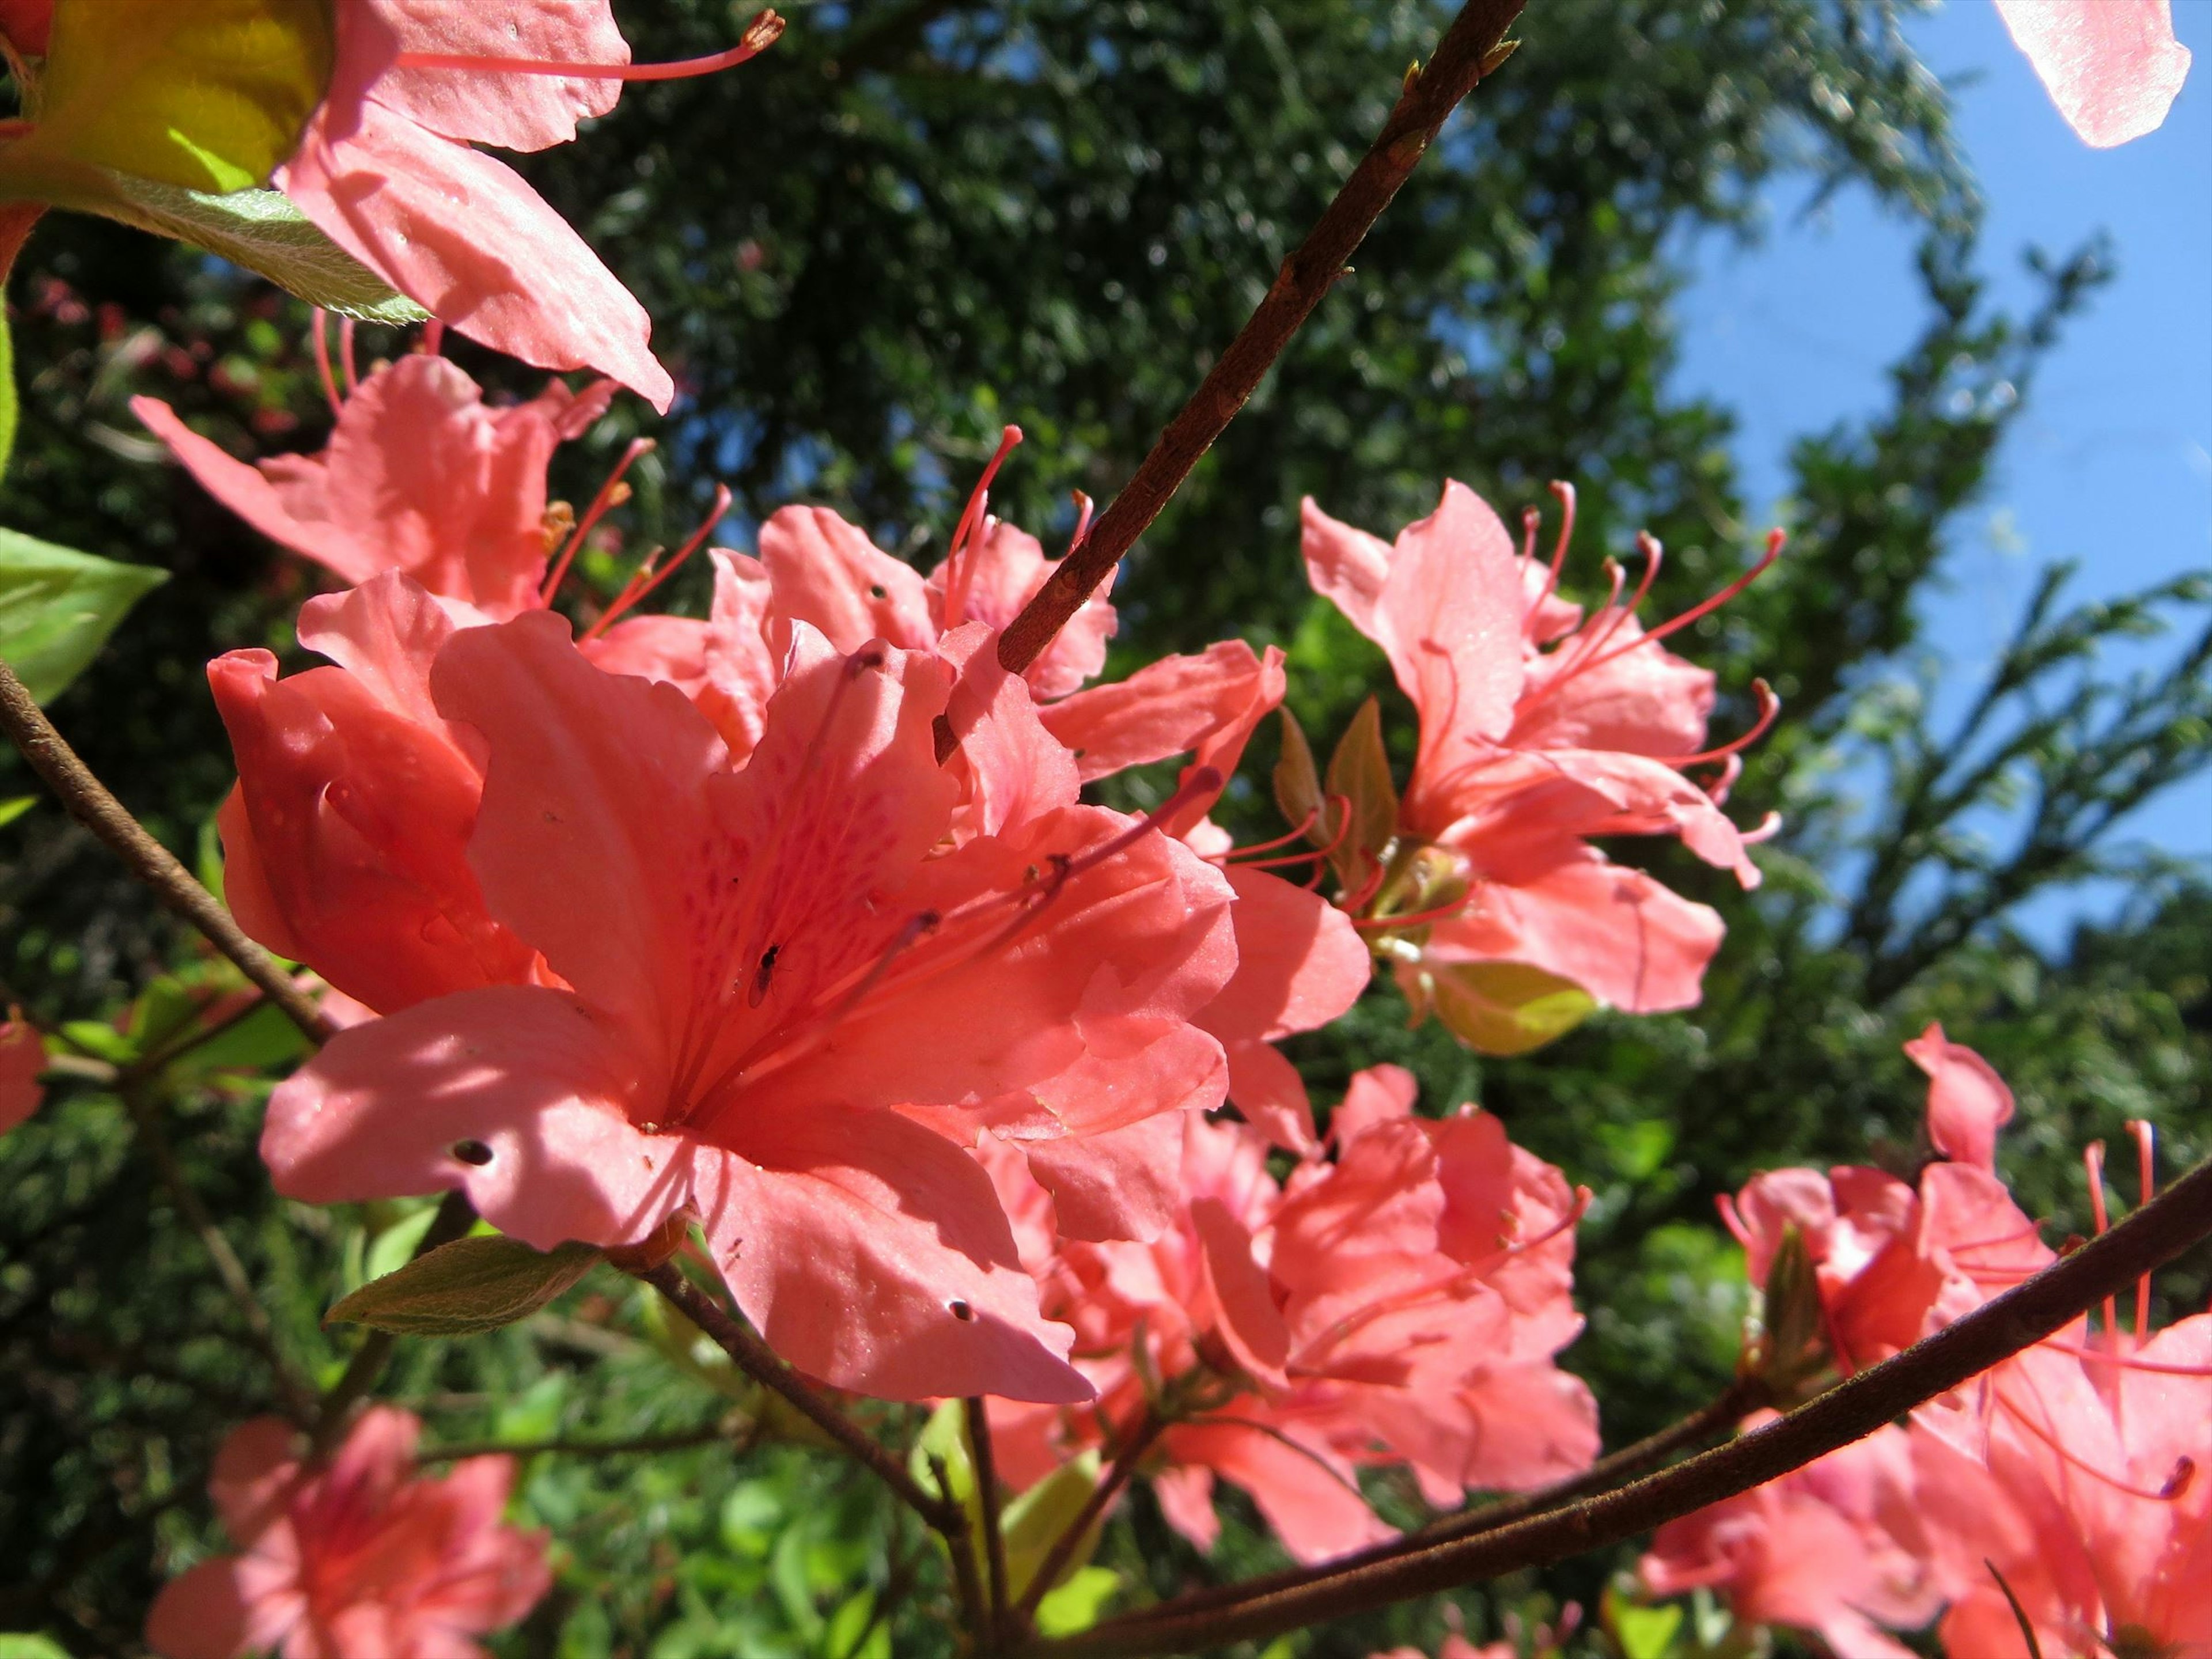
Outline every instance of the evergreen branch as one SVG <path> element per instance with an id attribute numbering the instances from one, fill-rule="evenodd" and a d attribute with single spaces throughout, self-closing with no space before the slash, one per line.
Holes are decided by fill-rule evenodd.
<path id="1" fill-rule="evenodd" d="M 2212 1160 L 2207 1160 L 2114 1227 L 1963 1318 L 1768 1425 L 1632 1485 L 1498 1528 L 1371 1565 L 1317 1568 L 1297 1583 L 1233 1608 L 1188 1612 L 1172 1601 L 1146 1614 L 1111 1620 L 1075 1637 L 1032 1643 L 1018 1650 L 1024 1659 L 1138 1659 L 1258 1640 L 1604 1547 L 1762 1485 L 1854 1442 L 2018 1353 L 2212 1234 Z"/>
<path id="2" fill-rule="evenodd" d="M 1412 172 L 1449 116 L 1481 79 L 1504 62 L 1503 38 L 1526 0 L 1468 0 L 1427 64 L 1410 76 L 1380 134 L 1297 249 L 1286 258 L 1265 297 L 1084 540 L 1054 567 L 1052 575 L 1000 636 L 998 658 L 1008 672 L 1018 674 L 1033 663 L 1160 513 L 1197 463 L 1249 399 L 1271 365 L 1347 268 L 1346 262 Z"/>

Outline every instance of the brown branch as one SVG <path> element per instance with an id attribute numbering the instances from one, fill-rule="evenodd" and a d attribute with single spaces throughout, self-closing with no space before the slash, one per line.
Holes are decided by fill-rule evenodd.
<path id="1" fill-rule="evenodd" d="M 313 1436 L 313 1450 L 318 1455 L 330 1449 L 346 1427 L 356 1406 L 368 1395 L 380 1376 L 397 1342 L 389 1331 L 372 1330 L 356 1351 L 342 1376 L 323 1396 Z M 476 1224 L 477 1215 L 465 1193 L 457 1188 L 447 1193 L 414 1253 L 416 1259 L 466 1235 Z"/>
<path id="2" fill-rule="evenodd" d="M 1018 1651 L 1030 1659 L 1137 1659 L 1257 1640 L 1610 1546 L 1778 1478 L 1869 1434 L 2050 1335 L 2100 1301 L 2212 1235 L 2212 1160 L 2208 1160 L 2107 1232 L 1954 1323 L 1764 1427 L 1620 1489 L 1480 1534 L 1445 1542 L 1385 1563 L 1316 1571 L 1301 1583 L 1231 1608 L 1188 1612 L 1171 1601 L 1145 1617 L 1114 1619 L 1076 1637 L 1030 1643 Z"/>
<path id="3" fill-rule="evenodd" d="M 1722 1433 L 1767 1399 L 1767 1390 L 1755 1377 L 1741 1377 L 1691 1416 L 1596 1461 L 1589 1469 L 1546 1487 L 1445 1516 L 1410 1534 L 1331 1561 L 1328 1571 L 1337 1572 L 1416 1554 L 1436 1544 L 1494 1531 L 1583 1496 L 1611 1489 Z M 1213 1586 L 1125 1615 L 1132 1624 L 1173 1611 L 1174 1616 L 1243 1604 L 1310 1581 L 1310 1569 L 1290 1568 L 1224 1585 Z"/>
<path id="4" fill-rule="evenodd" d="M 717 1300 L 692 1284 L 671 1260 L 635 1275 L 660 1292 L 693 1324 L 714 1341 L 742 1371 L 781 1397 L 883 1481 L 898 1498 L 949 1539 L 965 1529 L 965 1514 L 945 1486 L 944 1498 L 929 1494 L 890 1452 L 817 1392 L 769 1347 L 758 1334 L 724 1310 Z"/>
<path id="5" fill-rule="evenodd" d="M 1133 1474 L 1137 1463 L 1170 1425 L 1170 1419 L 1149 1407 L 1079 1513 L 1054 1541 L 1027 1587 L 1016 1611 L 1025 1624 L 1067 1566 L 1083 1538 L 1096 1526 Z"/>
<path id="6" fill-rule="evenodd" d="M 68 811 L 109 848 L 176 914 L 202 933 L 316 1043 L 326 1042 L 336 1030 L 274 957 L 245 934 L 228 912 L 167 849 L 161 846 L 94 776 L 46 718 L 12 671 L 0 662 L 0 724 L 33 769 L 59 799 Z"/>
<path id="7" fill-rule="evenodd" d="M 1410 76 L 1378 137 L 1297 249 L 1285 259 L 1267 294 L 1083 542 L 1056 565 L 1049 580 L 1003 633 L 999 659 L 1008 672 L 1019 674 L 1033 662 L 1162 510 L 1198 461 L 1243 408 L 1289 341 L 1346 269 L 1346 262 L 1413 169 L 1449 114 L 1481 79 L 1504 60 L 1500 42 L 1526 0 L 1468 0 L 1426 66 Z"/>
<path id="8" fill-rule="evenodd" d="M 1008 1606 L 1007 1567 L 996 1481 L 994 1453 L 983 1398 L 969 1395 L 963 1402 L 974 1471 L 987 1565 L 988 1635 L 984 1650 L 995 1653 L 1003 1638 Z"/>

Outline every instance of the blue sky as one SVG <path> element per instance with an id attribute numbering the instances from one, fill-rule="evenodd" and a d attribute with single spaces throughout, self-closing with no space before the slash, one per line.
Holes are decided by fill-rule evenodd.
<path id="1" fill-rule="evenodd" d="M 2019 257 L 2032 244 L 2063 254 L 2101 228 L 2112 237 L 2119 273 L 2075 322 L 2047 363 L 2001 457 L 1995 491 L 1953 550 L 1948 590 L 1929 602 L 1927 634 L 1956 686 L 1990 661 L 2045 562 L 2079 559 L 2078 595 L 2113 594 L 2212 562 L 2212 0 L 2173 0 L 2177 34 L 2197 56 L 2186 85 L 2161 130 L 2118 150 L 2092 151 L 2074 137 L 2006 35 L 1989 0 L 1953 0 L 1908 27 L 1928 66 L 1955 88 L 1959 136 L 1990 204 L 1981 262 L 1997 302 L 2024 311 L 2036 294 Z M 1679 385 L 1715 395 L 1741 415 L 1740 451 L 1754 501 L 1771 503 L 1787 484 L 1783 459 L 1792 437 L 1882 406 L 1885 372 L 1926 321 L 1911 266 L 1913 232 L 1858 191 L 1807 218 L 1802 180 L 1776 190 L 1767 237 L 1747 251 L 1715 241 L 1697 251 Z M 2212 854 L 2212 779 L 2202 779 L 2148 805 L 2126 827 L 2130 836 L 2179 853 Z M 2118 895 L 2093 890 L 2040 900 L 2026 918 L 2035 933 L 2054 939 L 2074 915 L 2110 911 Z"/>

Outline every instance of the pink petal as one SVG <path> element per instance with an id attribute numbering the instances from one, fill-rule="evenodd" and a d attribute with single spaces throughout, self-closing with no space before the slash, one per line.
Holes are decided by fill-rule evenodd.
<path id="1" fill-rule="evenodd" d="M 840 652 L 850 652 L 878 637 L 906 649 L 930 649 L 939 632 L 931 616 L 923 577 L 908 565 L 875 547 L 865 532 L 828 508 L 787 507 L 773 514 L 760 529 L 760 557 L 774 587 L 775 611 L 781 618 L 811 623 Z M 785 641 L 772 637 L 769 644 L 781 649 Z"/>
<path id="2" fill-rule="evenodd" d="M 714 861 L 731 850 L 704 786 L 724 769 L 725 750 L 710 726 L 674 686 L 600 672 L 575 650 L 563 617 L 541 611 L 457 635 L 438 659 L 432 681 L 441 710 L 480 732 L 491 756 L 470 857 L 491 908 L 588 1000 L 640 1035 L 672 1030 L 689 1018 L 699 974 L 720 969 L 697 960 L 697 893 L 728 884 L 729 872 Z"/>
<path id="3" fill-rule="evenodd" d="M 1238 724 L 1248 732 L 1272 683 L 1275 702 L 1279 702 L 1281 670 L 1269 666 L 1242 641 L 1218 642 L 1199 655 L 1166 657 L 1118 683 L 1083 690 L 1039 711 L 1048 731 L 1075 753 L 1080 775 L 1086 783 L 1127 768 L 1191 751 Z"/>
<path id="4" fill-rule="evenodd" d="M 1185 1464 L 1164 1468 L 1152 1476 L 1153 1490 L 1164 1519 L 1179 1534 L 1202 1553 L 1210 1553 L 1219 1536 L 1220 1523 L 1212 1502 L 1213 1473 L 1202 1464 Z"/>
<path id="5" fill-rule="evenodd" d="M 240 1659 L 251 1650 L 250 1610 L 240 1584 L 238 1558 L 222 1558 L 201 1564 L 163 1585 L 146 1620 L 145 1641 L 163 1659 Z"/>
<path id="6" fill-rule="evenodd" d="M 981 621 L 995 632 L 1004 630 L 1050 576 L 1055 562 L 1047 559 L 1036 538 L 1011 525 L 994 520 L 971 552 L 964 555 L 966 589 L 962 617 L 948 620 L 944 613 L 947 566 L 941 563 L 928 577 L 927 588 L 933 615 L 946 628 L 962 622 Z M 1073 693 L 1104 667 L 1108 641 L 1117 630 L 1117 615 L 1106 596 L 1110 582 L 1094 590 L 1024 673 L 1039 701 L 1054 700 Z"/>
<path id="7" fill-rule="evenodd" d="M 578 648 L 586 661 L 605 673 L 630 676 L 669 684 L 696 702 L 707 688 L 708 625 L 696 619 L 663 615 L 633 616 L 619 622 L 598 638 L 581 642 Z"/>
<path id="8" fill-rule="evenodd" d="M 343 58 L 331 100 L 361 94 L 447 137 L 530 152 L 574 139 L 579 121 L 612 111 L 623 90 L 622 82 L 476 70 L 386 69 L 371 60 L 365 86 L 349 88 Z M 346 0 L 346 5 L 372 10 L 399 49 L 416 52 L 607 65 L 628 64 L 631 57 L 605 0 L 540 0 L 491 9 L 453 7 L 447 0 Z"/>
<path id="9" fill-rule="evenodd" d="M 1637 619 L 1607 609 L 1556 651 L 1533 659 L 1506 742 L 1512 747 L 1612 750 L 1663 758 L 1695 754 L 1703 749 L 1715 694 L 1715 676 L 1654 644 L 1626 650 L 1644 631 Z M 1584 657 L 1593 661 L 1586 669 L 1573 666 Z M 1571 671 L 1562 682 L 1559 670 Z"/>
<path id="10" fill-rule="evenodd" d="M 1931 1024 L 1920 1037 L 1905 1044 L 1905 1051 L 1931 1079 L 1926 1116 L 1930 1140 L 1938 1151 L 1954 1160 L 1993 1170 L 1996 1131 L 2014 1115 L 2014 1102 L 2010 1091 L 1991 1066 L 1971 1048 L 1947 1041 L 1940 1023 Z"/>
<path id="11" fill-rule="evenodd" d="M 627 1036 L 567 992 L 517 986 L 463 993 L 341 1033 L 272 1095 L 260 1148 L 279 1191 L 313 1203 L 349 1201 L 464 1188 L 486 1219 L 540 1249 L 569 1240 L 609 1244 L 633 1243 L 690 1202 L 692 1156 L 687 1141 L 634 1127 L 628 1111 L 633 1102 L 665 1098 L 665 1083 L 644 1076 Z"/>
<path id="12" fill-rule="evenodd" d="M 781 676 L 781 657 L 772 652 L 764 635 L 773 590 L 764 566 L 749 555 L 714 548 L 708 552 L 714 568 L 714 595 L 704 647 L 705 684 L 695 699 L 726 742 L 732 766 L 742 766 L 753 752 L 764 730 L 767 704 Z"/>
<path id="13" fill-rule="evenodd" d="M 969 779 L 966 827 L 969 832 L 994 835 L 1018 829 L 1048 812 L 1076 804 L 1080 788 L 1075 764 L 1066 750 L 1048 732 L 1038 719 L 1028 681 L 1007 673 L 997 660 L 997 635 L 981 622 L 967 623 L 946 635 L 938 648 L 957 675 L 946 710 L 947 722 Z"/>
<path id="14" fill-rule="evenodd" d="M 1316 894 L 1266 872 L 1230 866 L 1224 872 L 1237 898 L 1231 910 L 1238 956 L 1238 970 L 1218 998 L 1198 1016 L 1199 1023 L 1225 1042 L 1272 1039 L 1323 1026 L 1348 1010 L 1368 987 L 1373 960 L 1348 916 Z"/>
<path id="15" fill-rule="evenodd" d="M 132 412 L 164 443 L 209 493 L 260 532 L 292 550 L 320 563 L 348 583 L 362 582 L 387 566 L 387 561 L 356 538 L 351 527 L 338 520 L 328 502 L 326 468 L 319 457 L 282 457 L 255 468 L 238 460 L 187 427 L 167 404 L 147 396 L 131 399 Z"/>
<path id="16" fill-rule="evenodd" d="M 1189 1108 L 1158 1112 L 1115 1127 L 1089 1127 L 1059 1138 L 1030 1140 L 1022 1146 L 1032 1176 L 1052 1195 L 1059 1233 L 1069 1240 L 1152 1239 L 1170 1225 L 1176 1209 L 1184 1120 L 1191 1112 L 1205 1109 L 1207 1073 L 1180 1055 L 1148 1054 L 1171 1078 L 1193 1079 L 1200 1085 Z"/>
<path id="17" fill-rule="evenodd" d="M 1274 1145 L 1302 1157 L 1319 1151 L 1310 1098 L 1297 1070 L 1272 1046 L 1257 1041 L 1236 1041 L 1223 1043 L 1229 1069 L 1228 1097 L 1247 1121 Z"/>
<path id="18" fill-rule="evenodd" d="M 218 1451 L 210 1478 L 210 1494 L 233 1542 L 241 1547 L 251 1546 L 279 1512 L 301 1468 L 300 1455 L 304 1444 L 294 1425 L 280 1419 L 265 1416 L 247 1420 L 231 1431 Z"/>
<path id="19" fill-rule="evenodd" d="M 650 324 L 644 312 L 570 227 L 510 169 L 485 155 L 441 137 L 371 101 L 362 105 L 359 130 L 335 139 L 317 118 L 294 157 L 276 175 L 282 190 L 332 240 L 461 333 L 538 366 L 557 370 L 594 367 L 630 386 L 664 413 L 673 398 L 673 383 L 647 348 Z"/>
<path id="20" fill-rule="evenodd" d="M 740 1157 L 725 1160 L 719 1194 L 702 1194 L 703 1223 L 736 1299 L 775 1351 L 807 1375 L 878 1397 L 903 1399 L 991 1394 L 1013 1399 L 1072 1403 L 1091 1397 L 1091 1387 L 1064 1363 L 1073 1334 L 1038 1314 L 1036 1283 L 1020 1268 L 1006 1217 L 982 1169 L 966 1152 L 896 1114 L 793 1102 L 793 1109 L 744 1124 Z"/>
<path id="21" fill-rule="evenodd" d="M 1375 1515 L 1359 1494 L 1349 1465 L 1334 1454 L 1302 1440 L 1289 1444 L 1259 1428 L 1209 1425 L 1178 1427 L 1164 1438 L 1167 1455 L 1179 1462 L 1201 1463 L 1246 1490 L 1288 1553 L 1302 1565 L 1310 1565 L 1393 1538 L 1395 1533 Z M 1223 1415 L 1248 1415 L 1251 1401 L 1235 1401 Z"/>
<path id="22" fill-rule="evenodd" d="M 1603 1002 L 1629 1012 L 1656 1012 L 1697 1005 L 1704 969 L 1718 948 L 1725 931 L 1718 915 L 1708 908 L 1683 899 L 1644 874 L 1617 866 L 1591 851 L 1523 881 L 1476 883 L 1467 911 L 1435 925 L 1429 950 L 1442 961 L 1513 961 L 1524 963 L 1569 980 Z"/>
<path id="23" fill-rule="evenodd" d="M 2024 52 L 2069 125 L 2093 148 L 2112 148 L 2148 133 L 2161 125 L 2186 76 L 2192 55 L 2174 39 L 2170 0 L 1996 0 L 1997 10 L 2016 45 Z"/>
<path id="24" fill-rule="evenodd" d="M 1248 1375 L 1286 1388 L 1282 1370 L 1289 1354 L 1289 1333 L 1270 1290 L 1267 1273 L 1255 1259 L 1253 1237 L 1227 1206 L 1217 1199 L 1204 1196 L 1193 1201 L 1189 1212 L 1201 1246 L 1201 1259 L 1218 1317 L 1214 1328 Z"/>
<path id="25" fill-rule="evenodd" d="M 1330 1134 L 1340 1146 L 1348 1146 L 1372 1127 L 1411 1116 L 1418 1092 L 1418 1084 L 1412 1073 L 1401 1066 L 1386 1064 L 1366 1067 L 1353 1075 L 1344 1097 L 1330 1115 Z"/>

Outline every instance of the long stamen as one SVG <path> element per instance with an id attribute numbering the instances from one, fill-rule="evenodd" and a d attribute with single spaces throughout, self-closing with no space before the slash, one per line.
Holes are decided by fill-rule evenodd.
<path id="1" fill-rule="evenodd" d="M 2104 1188 L 2104 1142 L 2094 1140 L 2084 1148 L 2083 1161 L 2087 1177 L 2090 1201 L 2096 1235 L 2100 1237 L 2108 1230 L 2109 1219 Z M 2117 1317 L 2117 1300 L 2109 1295 L 2103 1303 L 2106 1334 L 2116 1344 L 2119 1330 Z"/>
<path id="2" fill-rule="evenodd" d="M 1228 854 L 1222 854 L 1208 861 L 1224 863 L 1252 854 L 1266 852 L 1297 841 L 1308 835 L 1323 811 L 1323 805 L 1316 805 L 1288 834 L 1256 843 L 1234 848 Z"/>
<path id="3" fill-rule="evenodd" d="M 1568 1212 L 1543 1232 L 1532 1238 L 1515 1242 L 1504 1247 L 1508 1254 L 1522 1254 L 1535 1249 L 1578 1225 L 1594 1200 L 1594 1193 L 1588 1186 L 1577 1185 L 1573 1190 L 1573 1200 Z"/>
<path id="4" fill-rule="evenodd" d="M 957 522 L 947 551 L 945 591 L 945 626 L 949 629 L 965 622 L 965 604 L 971 584 L 976 545 L 988 535 L 988 490 L 997 472 L 1012 449 L 1024 441 L 1022 431 L 1017 425 L 1005 425 L 998 447 L 983 469 Z"/>
<path id="5" fill-rule="evenodd" d="M 355 344 L 356 325 L 355 318 L 348 316 L 341 319 L 339 361 L 343 374 L 346 395 L 349 398 L 358 390 L 359 377 L 357 373 Z"/>
<path id="6" fill-rule="evenodd" d="M 2143 1359 L 2131 1355 L 2118 1353 L 2102 1346 L 2068 1342 L 2050 1337 L 2036 1346 L 2083 1358 L 2092 1358 L 2127 1369 L 2154 1374 L 2199 1378 L 2212 1376 L 2212 1365 L 2195 1365 Z"/>
<path id="7" fill-rule="evenodd" d="M 1087 539 L 1092 522 L 1094 503 L 1091 497 L 1079 489 L 1070 491 L 1072 499 L 1078 509 L 1079 518 L 1066 551 L 1071 556 L 1080 548 Z"/>
<path id="8" fill-rule="evenodd" d="M 1787 540 L 1786 533 L 1778 528 L 1770 532 L 1765 548 L 1759 559 L 1745 573 L 1701 603 L 1594 661 L 1581 665 L 1577 672 L 1589 672 L 1629 652 L 1656 642 L 1697 622 L 1736 597 L 1777 561 Z"/>
<path id="9" fill-rule="evenodd" d="M 2188 1474 L 2193 1474 L 2193 1465 L 2186 1474 L 2176 1469 L 2178 1479 L 2156 1490 L 2140 1487 L 2096 1467 L 2067 1448 L 2060 1436 L 2034 1421 L 2033 1418 L 1998 1388 L 1996 1397 L 1998 1404 L 2009 1412 L 2014 1420 L 2045 1445 L 2065 1463 L 2114 1490 L 2130 1496 L 2154 1502 L 2171 1502 L 2188 1483 Z"/>
<path id="10" fill-rule="evenodd" d="M 1666 763 L 1679 769 L 1692 765 L 1717 763 L 1731 757 L 1757 741 L 1772 725 L 1781 708 L 1781 700 L 1762 678 L 1753 680 L 1753 688 L 1758 707 L 1753 726 L 1747 731 L 1730 741 L 1692 755 L 1665 757 Z"/>
<path id="11" fill-rule="evenodd" d="M 728 510 L 732 496 L 726 486 L 717 484 L 713 506 L 693 534 L 665 564 L 654 569 L 650 558 L 639 567 L 606 611 L 583 636 L 587 640 L 597 636 L 673 575 L 711 535 Z"/>
<path id="12" fill-rule="evenodd" d="M 631 441 L 570 534 L 540 590 L 540 603 L 550 603 L 588 535 L 609 509 L 628 499 L 629 489 L 623 476 L 639 459 L 658 447 L 651 438 L 640 438 Z"/>
<path id="13" fill-rule="evenodd" d="M 737 46 L 718 53 L 668 63 L 612 64 L 503 58 L 483 55 L 407 51 L 398 53 L 392 66 L 410 70 L 442 70 L 556 76 L 559 78 L 654 82 L 692 78 L 714 73 L 744 63 L 773 45 L 784 31 L 785 21 L 771 9 L 755 15 Z"/>
<path id="14" fill-rule="evenodd" d="M 1562 521 L 1546 582 L 1534 604 L 1539 606 L 1556 592 L 1575 526 L 1577 507 L 1577 491 L 1570 482 L 1553 480 L 1548 486 L 1562 507 Z"/>
<path id="15" fill-rule="evenodd" d="M 317 307 L 312 313 L 311 338 L 319 380 L 333 416 L 337 416 L 343 413 L 343 401 L 333 371 L 328 340 L 329 313 Z"/>

